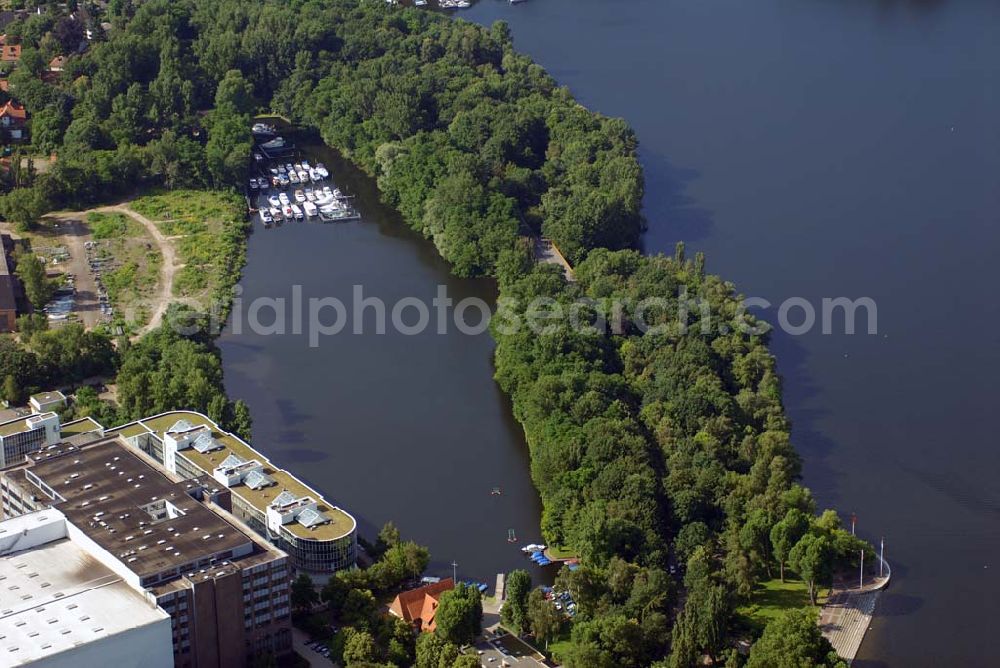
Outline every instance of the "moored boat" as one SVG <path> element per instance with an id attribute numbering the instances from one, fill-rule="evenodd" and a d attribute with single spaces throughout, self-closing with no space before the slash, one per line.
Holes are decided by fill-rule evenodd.
<path id="1" fill-rule="evenodd" d="M 259 122 L 254 124 L 251 129 L 252 134 L 256 137 L 273 137 L 276 133 L 274 126 Z"/>
<path id="2" fill-rule="evenodd" d="M 286 143 L 284 139 L 280 136 L 262 144 L 261 143 L 261 147 L 268 150 L 280 149 L 285 147 Z"/>

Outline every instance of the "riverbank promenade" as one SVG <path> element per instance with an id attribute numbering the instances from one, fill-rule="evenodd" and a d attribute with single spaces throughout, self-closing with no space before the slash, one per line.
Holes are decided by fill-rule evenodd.
<path id="1" fill-rule="evenodd" d="M 890 580 L 891 572 L 888 563 L 884 563 L 883 575 L 866 575 L 863 582 L 848 578 L 835 581 L 827 601 L 821 610 L 819 623 L 822 634 L 830 641 L 838 655 L 850 664 L 856 656 L 870 624 L 879 596 Z"/>

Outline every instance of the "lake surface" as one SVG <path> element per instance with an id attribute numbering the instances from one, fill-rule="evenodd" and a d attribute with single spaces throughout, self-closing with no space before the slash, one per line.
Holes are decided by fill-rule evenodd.
<path id="1" fill-rule="evenodd" d="M 391 326 L 391 307 L 413 296 L 430 305 L 441 285 L 455 303 L 472 296 L 493 304 L 496 294 L 492 281 L 454 279 L 432 244 L 409 230 L 395 212 L 381 205 L 373 181 L 322 148 L 309 151 L 328 166 L 337 185 L 354 196 L 363 221 L 338 223 L 296 222 L 265 230 L 256 218 L 241 286 L 244 318 L 239 335 L 231 327 L 220 338 L 228 394 L 247 401 L 254 417 L 253 444 L 358 518 L 361 535 L 372 541 L 385 521 L 394 521 L 404 537 L 431 547 L 431 574 L 451 576 L 456 561 L 459 579 L 474 579 L 494 586 L 496 573 L 530 565 L 518 547 L 539 540 L 540 501 L 529 477 L 527 446 L 507 400 L 492 380 L 493 341 L 488 334 L 465 335 L 452 326 L 440 337 L 434 325 L 421 335 L 406 336 Z M 292 287 L 299 285 L 307 319 L 309 298 L 336 298 L 346 304 L 348 324 L 341 334 L 319 337 L 318 347 L 310 347 L 307 325 L 295 336 L 291 329 Z M 284 298 L 286 335 L 253 334 L 248 326 L 249 306 L 260 298 Z M 381 299 L 387 306 L 385 335 L 376 334 L 377 316 L 372 306 L 357 320 L 353 319 L 354 285 L 362 286 L 362 297 Z M 257 319 L 264 324 L 273 323 L 273 311 L 264 308 Z M 552 577 L 533 567 L 536 581 Z M 468 312 L 467 322 L 477 324 L 476 310 Z M 413 324 L 417 315 L 407 312 L 403 322 Z M 355 321 L 362 323 L 362 335 L 353 334 Z M 322 321 L 333 323 L 333 311 L 326 311 Z M 508 530 L 513 529 L 518 542 L 508 543 Z"/>
<path id="2" fill-rule="evenodd" d="M 460 16 L 485 24 L 501 18 L 510 23 L 516 46 L 539 61 L 584 104 L 603 113 L 625 117 L 638 132 L 646 175 L 647 249 L 671 252 L 677 239 L 707 253 L 709 269 L 736 282 L 741 292 L 777 303 L 801 296 L 817 306 L 821 297 L 872 297 L 878 305 L 878 334 L 775 336 L 773 348 L 785 379 L 785 395 L 806 480 L 821 506 L 857 513 L 859 533 L 875 541 L 884 534 L 893 576 L 855 666 L 996 666 L 1000 612 L 1000 458 L 996 425 L 1000 371 L 1000 319 L 994 270 L 1000 245 L 1000 4 L 986 0 L 755 0 L 533 0 L 513 7 L 498 0 L 485 0 Z"/>

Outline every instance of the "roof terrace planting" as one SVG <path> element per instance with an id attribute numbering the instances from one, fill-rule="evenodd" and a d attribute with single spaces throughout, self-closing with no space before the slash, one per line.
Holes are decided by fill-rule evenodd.
<path id="1" fill-rule="evenodd" d="M 263 513 L 284 491 L 295 498 L 310 497 L 317 502 L 316 511 L 323 517 L 315 517 L 309 513 L 304 513 L 305 517 L 282 526 L 296 537 L 321 541 L 338 539 L 351 533 L 356 527 L 355 519 L 347 512 L 328 502 L 318 493 L 287 471 L 279 468 L 241 439 L 222 430 L 206 416 L 194 412 L 174 411 L 127 424 L 108 431 L 126 436 L 134 436 L 144 433 L 151 433 L 162 440 L 164 432 L 174 429 L 189 429 L 205 425 L 211 429 L 211 438 L 219 447 L 202 452 L 196 446 L 182 450 L 177 453 L 210 476 L 233 455 L 247 462 L 256 460 L 263 465 L 262 473 L 268 480 L 248 475 L 243 483 L 232 486 L 229 491 Z M 266 484 L 272 479 L 275 484 Z M 323 523 L 325 517 L 330 522 Z"/>

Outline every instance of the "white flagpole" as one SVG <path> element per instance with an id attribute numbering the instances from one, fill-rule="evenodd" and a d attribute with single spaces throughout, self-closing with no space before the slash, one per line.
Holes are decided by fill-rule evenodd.
<path id="1" fill-rule="evenodd" d="M 880 563 L 879 576 L 881 577 L 883 576 L 884 558 L 884 535 L 881 539 L 880 550 Z"/>

